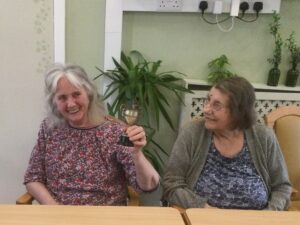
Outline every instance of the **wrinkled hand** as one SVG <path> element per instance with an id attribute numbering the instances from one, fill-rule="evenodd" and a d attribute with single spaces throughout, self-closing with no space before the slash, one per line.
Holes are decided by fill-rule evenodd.
<path id="1" fill-rule="evenodd" d="M 129 127 L 126 130 L 126 132 L 129 138 L 129 140 L 133 142 L 135 150 L 138 151 L 147 144 L 145 131 L 144 131 L 143 127 L 134 125 Z"/>

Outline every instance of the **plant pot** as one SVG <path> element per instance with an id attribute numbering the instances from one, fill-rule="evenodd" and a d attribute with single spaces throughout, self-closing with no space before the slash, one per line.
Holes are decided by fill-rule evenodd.
<path id="1" fill-rule="evenodd" d="M 299 75 L 299 71 L 296 69 L 290 69 L 287 73 L 286 81 L 285 85 L 291 87 L 295 87 L 297 83 Z"/>
<path id="2" fill-rule="evenodd" d="M 280 70 L 279 69 L 275 67 L 275 68 L 270 69 L 268 76 L 268 78 L 267 85 L 272 86 L 278 86 L 280 74 Z"/>

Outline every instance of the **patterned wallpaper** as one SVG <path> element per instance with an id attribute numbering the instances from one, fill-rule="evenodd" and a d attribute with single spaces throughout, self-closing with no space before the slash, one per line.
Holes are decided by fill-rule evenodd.
<path id="1" fill-rule="evenodd" d="M 53 19 L 53 1 L 45 0 L 33 0 L 33 1 L 35 5 L 34 26 L 34 30 L 37 36 L 36 37 L 36 47 L 35 51 L 39 56 L 39 58 L 36 71 L 39 73 L 43 73 L 49 64 L 53 63 L 53 36 L 52 38 L 52 42 L 49 38 L 49 23 L 52 23 Z"/>
<path id="2" fill-rule="evenodd" d="M 14 204 L 17 196 L 24 192 L 25 188 L 22 184 L 24 173 L 28 163 L 28 160 L 37 137 L 38 130 L 40 123 L 44 117 L 44 99 L 43 74 L 47 66 L 53 63 L 54 53 L 53 24 L 53 0 L 1 0 L 0 15 L 0 97 L 1 112 L 0 121 L 1 126 L 0 133 L 0 199 L 2 204 Z"/>

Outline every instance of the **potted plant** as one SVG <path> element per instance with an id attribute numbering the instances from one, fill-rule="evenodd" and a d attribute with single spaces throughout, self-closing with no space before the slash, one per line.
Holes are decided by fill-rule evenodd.
<path id="1" fill-rule="evenodd" d="M 270 32 L 273 36 L 275 44 L 275 47 L 273 53 L 273 57 L 268 59 L 268 61 L 272 66 L 272 67 L 269 72 L 268 76 L 267 85 L 272 86 L 277 86 L 279 81 L 281 71 L 280 73 L 279 65 L 281 61 L 282 49 L 283 42 L 281 36 L 279 32 L 280 26 L 280 18 L 279 14 L 274 11 L 272 16 L 273 20 L 270 24 Z"/>
<path id="2" fill-rule="evenodd" d="M 212 84 L 214 84 L 218 82 L 223 79 L 231 77 L 234 76 L 236 76 L 225 67 L 228 65 L 230 65 L 228 59 L 226 55 L 221 55 L 221 56 L 215 59 L 214 59 L 208 63 L 208 66 L 211 72 L 208 75 L 208 82 Z"/>
<path id="3" fill-rule="evenodd" d="M 290 55 L 292 68 L 288 70 L 286 80 L 286 86 L 294 87 L 296 86 L 299 75 L 299 71 L 297 68 L 297 66 L 300 61 L 300 48 L 295 42 L 295 34 L 293 31 L 289 36 L 289 37 L 286 41 L 285 45 L 286 45 L 290 52 Z"/>
<path id="4" fill-rule="evenodd" d="M 115 69 L 106 71 L 96 68 L 101 72 L 96 78 L 103 76 L 107 77 L 111 79 L 111 83 L 108 85 L 104 95 L 104 100 L 115 94 L 116 97 L 111 104 L 107 104 L 109 113 L 114 116 L 119 113 L 123 105 L 129 102 L 135 102 L 141 111 L 142 116 L 138 120 L 138 124 L 143 126 L 146 132 L 148 143 L 142 151 L 161 175 L 163 168 L 163 161 L 158 151 L 168 156 L 168 154 L 153 138 L 155 131 L 159 126 L 160 116 L 162 115 L 173 130 L 175 129 L 172 121 L 167 111 L 169 104 L 168 98 L 163 93 L 163 91 L 167 91 L 172 94 L 174 94 L 182 103 L 181 94 L 184 93 L 193 93 L 182 85 L 183 79 L 180 77 L 184 74 L 175 71 L 163 72 L 157 72 L 162 62 L 161 60 L 150 62 L 146 60 L 140 52 L 136 51 L 131 51 L 129 55 L 125 55 L 125 53 L 121 51 L 121 63 L 118 62 L 113 58 Z M 152 143 L 156 148 L 149 147 L 149 143 Z"/>

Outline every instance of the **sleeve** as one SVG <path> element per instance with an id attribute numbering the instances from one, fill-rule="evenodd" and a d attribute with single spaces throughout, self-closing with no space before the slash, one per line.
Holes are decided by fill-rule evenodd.
<path id="1" fill-rule="evenodd" d="M 267 158 L 267 162 L 268 168 L 271 184 L 271 193 L 268 204 L 268 209 L 273 210 L 286 210 L 289 206 L 290 197 L 291 193 L 291 183 L 290 183 L 286 164 L 278 142 L 276 137 L 274 133 L 271 129 L 267 129 L 267 136 L 268 140 L 267 141 L 268 145 Z"/>
<path id="2" fill-rule="evenodd" d="M 125 174 L 126 179 L 129 185 L 133 187 L 136 191 L 140 193 L 144 191 L 139 187 L 139 186 L 137 182 L 135 165 L 132 157 L 130 147 L 128 147 L 117 144 L 114 144 L 113 148 L 115 149 L 113 150 L 116 154 L 116 158 L 117 162 L 121 165 L 123 170 Z M 120 135 L 123 133 L 123 127 L 119 124 L 117 123 L 116 122 L 112 128 L 115 136 L 115 143 L 117 143 L 119 140 Z"/>
<path id="3" fill-rule="evenodd" d="M 45 120 L 41 125 L 39 130 L 37 143 L 35 145 L 31 154 L 28 167 L 25 173 L 24 180 L 24 184 L 31 182 L 40 182 L 45 184 L 46 182 L 45 167 L 45 149 L 46 145 L 45 128 Z"/>
<path id="4" fill-rule="evenodd" d="M 185 208 L 194 208 L 203 207 L 207 200 L 197 195 L 194 191 L 190 189 L 187 183 L 187 177 L 192 168 L 191 167 L 194 163 L 192 162 L 193 158 L 191 154 L 192 150 L 192 135 L 187 130 L 183 130 L 179 135 L 174 145 L 170 156 L 168 162 L 163 180 L 163 196 L 164 200 L 168 201 L 172 205 L 176 205 Z"/>
<path id="5" fill-rule="evenodd" d="M 135 165 L 133 160 L 131 154 L 129 147 L 122 146 L 118 146 L 117 157 L 118 162 L 121 164 L 125 173 L 126 180 L 128 181 L 129 185 L 133 187 L 138 193 L 144 192 L 139 186 L 137 182 Z"/>

